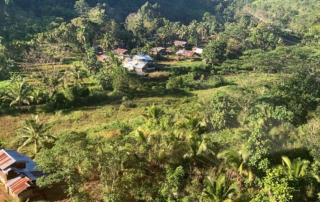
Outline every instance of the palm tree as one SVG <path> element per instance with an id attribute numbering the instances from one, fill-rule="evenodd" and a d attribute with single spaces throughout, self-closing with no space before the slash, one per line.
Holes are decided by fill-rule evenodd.
<path id="1" fill-rule="evenodd" d="M 19 132 L 23 134 L 24 143 L 18 148 L 18 151 L 27 146 L 31 144 L 34 144 L 34 152 L 36 155 L 39 151 L 40 147 L 42 147 L 45 140 L 54 140 L 56 139 L 52 136 L 46 134 L 50 127 L 45 124 L 40 122 L 40 120 L 38 116 L 30 116 L 32 117 L 26 120 L 25 121 L 24 125 L 20 130 L 19 128 Z"/>
<path id="2" fill-rule="evenodd" d="M 251 169 L 249 168 L 247 164 L 249 159 L 249 153 L 244 150 L 240 152 L 239 152 L 232 150 L 228 149 L 219 153 L 217 156 L 219 159 L 223 159 L 224 160 L 224 164 L 222 164 L 228 168 L 230 168 L 239 172 L 239 174 L 245 176 L 251 181 L 253 177 L 253 173 Z"/>
<path id="3" fill-rule="evenodd" d="M 227 179 L 225 174 L 221 174 L 215 178 L 208 176 L 204 182 L 206 186 L 205 190 L 204 191 L 205 198 L 208 198 L 212 200 L 210 201 L 217 202 L 232 202 L 234 197 L 239 193 L 240 193 L 240 190 L 237 183 L 235 181 L 229 180 Z"/>
<path id="4" fill-rule="evenodd" d="M 106 62 L 108 67 L 111 68 L 116 68 L 121 66 L 122 62 L 119 57 L 117 57 L 114 53 L 110 52 L 109 51 L 108 56 Z"/>
<path id="5" fill-rule="evenodd" d="M 302 160 L 299 158 L 292 161 L 286 156 L 282 156 L 283 167 L 284 166 L 285 166 L 288 174 L 293 177 L 297 178 L 306 176 L 308 173 L 308 169 L 310 162 L 307 160 Z"/>
<path id="6" fill-rule="evenodd" d="M 21 106 L 19 107 L 21 108 L 23 104 L 31 105 L 30 104 L 33 99 L 33 96 L 31 96 L 31 91 L 29 87 L 21 78 L 22 77 L 18 77 L 17 80 L 15 78 L 13 81 L 8 87 L 5 94 L 2 98 L 5 101 L 10 101 L 10 106 L 17 105 Z"/>
<path id="7" fill-rule="evenodd" d="M 104 51 L 106 51 L 111 47 L 114 45 L 115 41 L 112 36 L 108 33 L 104 33 L 106 34 L 103 34 L 101 41 L 100 39 L 100 44 Z"/>
<path id="8" fill-rule="evenodd" d="M 87 35 L 86 30 L 84 27 L 81 27 L 77 29 L 77 38 L 78 42 L 82 45 L 86 44 L 87 39 Z"/>

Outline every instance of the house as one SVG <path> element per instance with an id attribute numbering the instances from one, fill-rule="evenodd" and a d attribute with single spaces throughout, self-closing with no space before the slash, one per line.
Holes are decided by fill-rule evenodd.
<path id="1" fill-rule="evenodd" d="M 108 56 L 105 54 L 100 54 L 102 55 L 97 55 L 97 59 L 101 62 L 105 62 L 106 59 L 107 61 Z"/>
<path id="2" fill-rule="evenodd" d="M 154 47 L 156 48 L 152 48 L 151 51 L 153 55 L 162 54 L 164 54 L 166 51 L 166 49 L 162 47 Z"/>
<path id="3" fill-rule="evenodd" d="M 183 51 L 182 56 L 189 57 L 193 57 L 195 54 L 195 52 L 186 50 L 184 50 L 184 53 Z"/>
<path id="4" fill-rule="evenodd" d="M 182 53 L 183 55 L 184 50 L 178 50 L 176 53 L 177 56 L 182 56 Z"/>
<path id="5" fill-rule="evenodd" d="M 196 52 L 185 50 L 178 50 L 180 51 L 176 52 L 177 57 L 178 56 L 193 57 L 195 53 Z"/>
<path id="6" fill-rule="evenodd" d="M 166 50 L 167 53 L 171 53 L 172 51 L 172 47 L 168 47 Z"/>
<path id="7" fill-rule="evenodd" d="M 6 191 L 8 195 L 9 195 L 15 200 L 19 201 L 23 201 L 34 196 L 38 194 L 38 188 L 36 185 L 36 179 L 44 175 L 43 173 L 35 169 L 36 163 L 26 156 L 23 155 L 14 150 L 2 149 L 0 152 L 0 180 L 5 186 Z"/>
<path id="8" fill-rule="evenodd" d="M 178 47 L 184 47 L 188 44 L 187 43 L 186 41 L 182 41 L 176 40 L 175 42 L 174 40 L 174 45 Z"/>
<path id="9" fill-rule="evenodd" d="M 122 49 L 118 48 L 119 49 L 115 49 L 114 51 L 117 55 L 122 56 L 128 55 L 129 53 L 130 52 L 126 49 Z"/>
<path id="10" fill-rule="evenodd" d="M 129 70 L 137 72 L 137 74 L 142 75 L 144 75 L 145 72 L 148 71 L 149 67 L 148 69 L 148 64 L 147 62 L 143 62 L 131 60 L 132 61 L 128 61 L 123 64 L 123 66 Z"/>
<path id="11" fill-rule="evenodd" d="M 144 75 L 146 71 L 151 71 L 155 70 L 155 67 L 153 63 L 153 59 L 150 56 L 146 55 L 135 55 L 132 59 L 130 58 L 125 58 L 123 62 L 123 66 L 129 70 L 137 72 L 140 75 Z"/>
<path id="12" fill-rule="evenodd" d="M 153 59 L 148 55 L 135 55 L 133 58 L 134 61 L 141 62 L 147 62 L 149 67 L 154 67 Z"/>
<path id="13" fill-rule="evenodd" d="M 203 49 L 201 48 L 196 48 L 194 52 L 196 53 L 194 54 L 202 55 L 203 51 Z"/>

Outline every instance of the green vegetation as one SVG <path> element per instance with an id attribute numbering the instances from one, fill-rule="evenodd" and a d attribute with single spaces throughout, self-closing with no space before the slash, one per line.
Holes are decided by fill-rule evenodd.
<path id="1" fill-rule="evenodd" d="M 83 201 L 164 201 L 265 202 L 269 201 L 286 202 L 315 202 L 320 200 L 320 108 L 319 33 L 318 10 L 320 5 L 317 1 L 295 0 L 280 1 L 272 0 L 178 0 L 172 3 L 166 0 L 134 1 L 115 0 L 69 1 L 56 0 L 45 1 L 7 0 L 0 3 L 0 148 L 15 149 L 33 158 L 37 163 L 39 169 L 48 174 L 37 181 L 37 185 L 44 189 L 43 195 L 30 199 L 31 201 L 58 200 Z M 156 71 L 138 70 L 131 71 L 124 66 L 126 59 L 118 55 L 116 48 L 127 49 L 131 58 L 135 54 L 151 55 L 155 61 L 147 66 Z M 180 49 L 196 52 L 200 47 L 204 51 L 193 56 L 175 54 Z M 168 48 L 164 52 L 154 53 L 151 48 L 160 47 Z M 183 49 L 174 40 L 189 42 Z M 55 190 L 57 186 L 63 188 L 59 191 Z"/>

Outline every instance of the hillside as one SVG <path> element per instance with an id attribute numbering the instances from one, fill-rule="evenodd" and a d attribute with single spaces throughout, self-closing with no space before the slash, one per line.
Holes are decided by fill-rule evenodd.
<path id="1" fill-rule="evenodd" d="M 279 26 L 283 28 L 288 28 L 293 30 L 302 34 L 315 34 L 315 29 L 319 30 L 319 22 L 320 16 L 319 12 L 320 6 L 317 0 L 305 0 L 301 1 L 291 0 L 280 1 L 274 0 L 254 0 L 246 5 L 247 7 L 245 10 L 254 15 L 261 20 Z"/>
<path id="2" fill-rule="evenodd" d="M 162 0 L 0 0 L 0 197 L 15 201 L 108 202 L 271 202 L 318 202 L 320 197 L 320 78 L 319 61 L 320 55 L 319 2 L 302 0 L 178 0 L 174 1 Z M 36 163 L 28 167 L 20 154 L 26 155 Z M 18 191 L 14 185 L 21 183 Z"/>

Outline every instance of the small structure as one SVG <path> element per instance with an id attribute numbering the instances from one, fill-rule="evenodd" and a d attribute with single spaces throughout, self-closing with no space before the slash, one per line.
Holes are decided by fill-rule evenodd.
<path id="1" fill-rule="evenodd" d="M 43 176 L 42 172 L 35 169 L 36 163 L 29 158 L 21 154 L 14 150 L 1 149 L 0 152 L 0 180 L 5 186 L 8 195 L 14 198 L 13 199 L 18 201 L 22 200 L 22 201 L 32 197 L 38 194 L 38 188 L 36 185 L 36 178 Z"/>
<path id="2" fill-rule="evenodd" d="M 202 55 L 203 51 L 203 49 L 201 48 L 196 48 L 194 52 L 196 53 L 194 54 Z"/>
<path id="3" fill-rule="evenodd" d="M 189 57 L 193 57 L 195 53 L 196 52 L 185 50 L 184 51 L 182 54 L 182 56 Z"/>
<path id="4" fill-rule="evenodd" d="M 146 55 L 135 55 L 132 59 L 130 58 L 125 58 L 123 64 L 123 66 L 129 70 L 137 72 L 137 74 L 142 75 L 144 75 L 146 71 L 151 71 L 155 70 L 155 67 L 153 63 L 153 59 L 150 56 Z"/>
<path id="5" fill-rule="evenodd" d="M 166 50 L 167 53 L 171 53 L 172 51 L 172 47 L 168 47 Z"/>
<path id="6" fill-rule="evenodd" d="M 129 70 L 137 72 L 137 74 L 142 75 L 147 71 L 148 71 L 148 63 L 146 62 L 141 62 L 132 60 L 130 61 L 126 62 L 122 65 Z"/>
<path id="7" fill-rule="evenodd" d="M 195 53 L 196 52 L 185 50 L 178 50 L 180 51 L 176 52 L 177 57 L 178 56 L 193 57 Z"/>
<path id="8" fill-rule="evenodd" d="M 151 51 L 153 55 L 162 54 L 164 54 L 166 51 L 166 49 L 162 47 L 154 47 L 156 48 L 152 48 Z"/>
<path id="9" fill-rule="evenodd" d="M 133 58 L 134 61 L 141 62 L 147 62 L 150 67 L 153 66 L 154 66 L 153 61 L 153 59 L 148 55 L 135 55 Z"/>
<path id="10" fill-rule="evenodd" d="M 183 55 L 184 50 L 178 50 L 176 53 L 177 56 L 182 56 L 182 53 Z"/>
<path id="11" fill-rule="evenodd" d="M 101 62 L 105 62 L 105 60 L 109 57 L 105 54 L 100 54 L 102 55 L 97 55 L 97 59 Z"/>
<path id="12" fill-rule="evenodd" d="M 178 47 L 184 47 L 188 44 L 187 43 L 186 41 L 182 41 L 176 40 L 175 42 L 174 40 L 174 45 Z"/>
<path id="13" fill-rule="evenodd" d="M 129 54 L 128 50 L 127 49 L 123 49 L 117 48 L 119 49 L 115 49 L 114 52 L 119 56 L 124 56 Z"/>
<path id="14" fill-rule="evenodd" d="M 93 48 L 97 55 L 98 54 L 99 55 L 103 54 L 103 49 L 99 46 L 94 46 Z"/>

